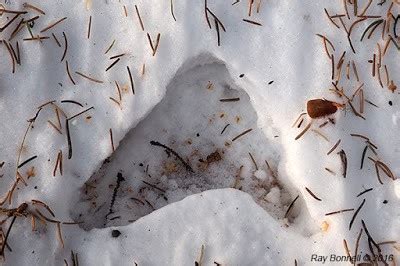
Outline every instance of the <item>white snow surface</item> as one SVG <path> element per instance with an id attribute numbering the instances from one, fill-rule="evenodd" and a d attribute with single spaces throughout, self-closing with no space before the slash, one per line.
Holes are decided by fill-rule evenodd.
<path id="1" fill-rule="evenodd" d="M 40 15 L 32 28 L 32 34 L 51 37 L 42 41 L 22 41 L 31 36 L 25 27 L 10 42 L 14 47 L 19 42 L 21 62 L 12 74 L 10 56 L 4 42 L 0 44 L 0 121 L 1 125 L 0 158 L 0 191 L 5 197 L 13 184 L 18 164 L 33 156 L 38 156 L 17 170 L 28 184 L 19 183 L 10 202 L 3 203 L 2 208 L 15 208 L 24 202 L 29 203 L 28 212 L 35 213 L 36 207 L 47 217 L 52 217 L 44 208 L 30 203 L 33 199 L 45 202 L 53 210 L 57 221 L 75 221 L 81 224 L 61 225 L 64 248 L 57 237 L 57 225 L 48 221 L 46 226 L 36 217 L 36 231 L 31 230 L 31 217 L 17 217 L 7 240 L 12 252 L 5 248 L 4 265 L 61 265 L 66 259 L 71 266 L 71 250 L 78 255 L 81 265 L 191 265 L 202 258 L 202 265 L 292 265 L 318 265 L 312 255 L 327 256 L 327 265 L 346 265 L 350 262 L 329 261 L 331 255 L 345 256 L 344 238 L 353 256 L 363 220 L 375 243 L 392 241 L 379 246 L 389 263 L 400 262 L 400 175 L 399 100 L 398 89 L 393 93 L 371 76 L 371 60 L 381 31 L 360 43 L 359 38 L 371 20 L 360 22 L 353 32 L 356 55 L 351 51 L 345 32 L 332 26 L 324 14 L 324 7 L 332 14 L 343 14 L 343 1 L 262 1 L 260 12 L 248 17 L 248 1 L 237 2 L 208 0 L 208 7 L 224 24 L 226 32 L 220 27 L 221 43 L 218 47 L 214 21 L 210 15 L 213 29 L 209 29 L 204 13 L 204 1 L 172 1 L 176 22 L 170 13 L 170 1 L 83 1 L 28 1 L 33 5 L 41 8 L 47 15 L 23 7 L 23 1 L 9 0 L 1 2 L 8 10 L 30 10 L 25 19 Z M 346 61 L 355 60 L 361 80 L 358 84 L 353 73 L 348 81 L 343 73 L 341 85 L 349 96 L 363 83 L 364 97 L 379 107 L 365 104 L 364 119 L 355 116 L 349 106 L 330 116 L 335 122 L 319 128 L 328 118 L 315 119 L 311 127 L 326 136 L 327 140 L 309 129 L 299 140 L 294 139 L 311 119 L 306 117 L 300 128 L 291 126 L 299 114 L 305 111 L 308 99 L 321 98 L 343 103 L 344 99 L 331 92 L 331 66 L 317 33 L 325 34 L 334 44 L 336 61 L 346 50 Z M 69 160 L 65 117 L 61 114 L 61 135 L 47 121 L 57 124 L 55 105 L 49 104 L 43 107 L 20 148 L 30 118 L 34 118 L 39 106 L 52 100 L 69 118 L 90 107 L 94 108 L 69 121 L 73 157 Z M 392 44 L 383 62 L 390 69 L 390 79 L 397 83 L 400 79 L 398 68 L 399 53 Z M 162 147 L 151 145 L 149 141 L 157 141 L 173 149 L 194 168 L 194 174 L 189 172 L 176 156 L 166 153 Z M 393 173 L 395 181 L 380 171 L 383 184 L 378 182 L 374 163 L 368 157 L 385 163 Z M 362 170 L 360 166 L 365 140 L 350 133 L 366 135 L 376 147 L 377 156 L 368 148 Z M 367 13 L 385 15 L 391 0 L 379 7 L 374 1 Z M 357 254 L 371 254 L 364 229 Z M 53 172 L 59 150 L 63 153 L 63 173 Z M 152 55 L 147 33 L 155 44 L 158 32 L 160 39 L 156 55 Z M 338 153 L 343 148 L 347 158 L 347 175 L 343 177 L 343 164 Z M 18 19 L 0 34 L 6 40 L 18 23 Z M 104 71 L 113 61 L 108 57 L 125 53 L 112 69 Z M 68 18 L 44 33 L 39 31 L 64 16 Z M 216 150 L 222 158 L 208 163 L 203 161 Z M 121 100 L 119 106 L 109 98 L 120 99 L 114 81 L 121 86 Z M 364 199 L 364 203 L 349 231 L 349 222 Z M 60 63 L 65 47 L 63 33 L 68 37 L 68 47 L 65 59 Z M 97 83 L 81 77 L 75 70 L 103 82 Z M 66 72 L 66 59 L 76 85 L 72 84 Z M 131 89 L 127 67 L 132 71 L 135 95 Z M 0 19 L 3 26 L 14 14 L 3 14 Z M 142 31 L 135 10 L 137 4 L 144 26 Z M 324 214 L 350 208 L 355 210 L 327 216 Z M 243 17 L 260 22 L 261 26 L 243 22 Z M 340 138 L 340 144 L 332 154 L 326 154 Z M 288 216 L 284 217 L 289 205 L 299 195 Z M 92 20 L 90 38 L 86 35 L 90 15 Z M 238 102 L 224 102 L 219 99 L 240 98 Z M 5 234 L 11 221 L 10 217 L 2 227 Z M 124 181 L 116 184 L 118 173 L 122 174 Z M 395 3 L 392 12 L 398 15 L 399 5 Z M 111 230 L 117 230 L 122 234 L 113 238 Z M 51 33 L 56 35 L 62 47 L 56 44 Z M 35 175 L 28 177 L 28 173 L 33 165 Z M 310 189 L 320 200 L 313 198 L 306 189 Z M 250 132 L 236 139 L 239 134 L 251 128 Z M 110 128 L 113 136 L 114 152 L 110 140 Z M 370 188 L 374 189 L 358 197 L 359 193 Z M 78 101 L 81 106 L 63 100 Z M 114 39 L 114 46 L 104 54 Z M 369 1 L 357 1 L 363 6 Z M 21 149 L 21 160 L 16 160 Z M 143 180 L 157 187 L 146 185 Z"/>

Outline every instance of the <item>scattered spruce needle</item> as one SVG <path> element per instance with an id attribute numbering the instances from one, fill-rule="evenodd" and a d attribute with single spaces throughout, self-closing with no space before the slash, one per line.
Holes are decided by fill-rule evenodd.
<path id="1" fill-rule="evenodd" d="M 358 214 L 365 203 L 366 200 L 364 198 L 362 202 L 360 205 L 354 213 L 354 215 L 353 215 L 349 225 L 349 230 L 351 230 L 351 228 Z"/>
<path id="2" fill-rule="evenodd" d="M 41 9 L 37 7 L 27 3 L 24 3 L 23 6 L 25 8 L 31 9 L 43 15 L 47 14 Z"/>
<path id="3" fill-rule="evenodd" d="M 77 71 L 74 72 L 79 75 L 80 75 L 80 76 L 89 80 L 93 82 L 100 83 L 104 83 L 103 81 L 95 79 L 89 76 Z"/>
<path id="4" fill-rule="evenodd" d="M 106 72 L 110 69 L 120 61 L 120 58 L 117 58 L 116 60 L 107 67 L 105 71 L 106 71 Z"/>
<path id="5" fill-rule="evenodd" d="M 262 26 L 262 24 L 256 21 L 251 20 L 247 19 L 243 19 L 243 21 L 254 25 L 261 26 Z"/>
<path id="6" fill-rule="evenodd" d="M 53 32 L 52 35 L 57 45 L 57 46 L 61 47 L 61 45 L 59 41 Z"/>
<path id="7" fill-rule="evenodd" d="M 366 189 L 358 194 L 357 195 L 356 197 L 358 197 L 364 194 L 373 190 L 373 188 L 368 188 L 370 189 Z"/>
<path id="8" fill-rule="evenodd" d="M 112 150 L 113 153 L 115 150 L 115 148 L 113 138 L 113 133 L 111 128 L 109 129 L 110 139 Z"/>
<path id="9" fill-rule="evenodd" d="M 131 88 L 133 95 L 135 94 L 135 88 L 134 83 L 131 72 L 129 66 L 127 66 L 127 69 L 129 77 Z"/>
<path id="10" fill-rule="evenodd" d="M 290 211 L 293 207 L 295 202 L 296 202 L 299 197 L 299 195 L 297 195 L 295 199 L 291 202 L 284 216 L 284 218 L 287 218 Z"/>
<path id="11" fill-rule="evenodd" d="M 313 193 L 309 188 L 305 187 L 306 191 L 315 199 L 318 201 L 323 201 Z"/>
<path id="12" fill-rule="evenodd" d="M 68 42 L 67 37 L 64 31 L 63 34 L 65 46 L 64 51 L 61 59 L 61 63 L 63 61 L 67 53 L 68 46 Z"/>
<path id="13" fill-rule="evenodd" d="M 19 164 L 17 168 L 19 169 L 20 168 L 31 161 L 37 158 L 36 154 L 35 156 L 33 156 Z"/>
<path id="14" fill-rule="evenodd" d="M 115 43 L 115 40 L 113 40 L 110 46 L 109 46 L 105 52 L 106 55 L 111 49 Z"/>
<path id="15" fill-rule="evenodd" d="M 241 133 L 232 139 L 232 143 L 233 142 L 243 136 L 252 131 L 252 129 L 249 129 Z"/>
<path id="16" fill-rule="evenodd" d="M 87 35 L 87 39 L 91 38 L 90 37 L 91 31 L 92 17 L 91 15 L 89 18 L 88 28 Z"/>
<path id="17" fill-rule="evenodd" d="M 51 24 L 40 31 L 40 33 L 46 32 L 48 30 L 52 28 L 58 24 L 62 22 L 68 18 L 66 17 L 63 18 Z"/>
<path id="18" fill-rule="evenodd" d="M 329 155 L 337 148 L 341 141 L 341 139 L 339 139 L 335 144 L 327 153 L 327 155 Z"/>
<path id="19" fill-rule="evenodd" d="M 345 209 L 337 211 L 326 213 L 325 216 L 326 216 L 342 213 L 352 211 L 354 211 L 354 208 L 349 208 L 351 209 Z"/>
<path id="20" fill-rule="evenodd" d="M 70 80 L 73 84 L 74 85 L 76 85 L 75 81 L 74 81 L 70 72 L 69 67 L 68 60 L 66 60 L 66 68 L 67 74 Z"/>
<path id="21" fill-rule="evenodd" d="M 174 13 L 174 9 L 173 0 L 170 0 L 170 11 L 172 16 L 175 21 L 177 21 L 175 16 Z"/>
<path id="22" fill-rule="evenodd" d="M 310 122 L 303 130 L 302 132 L 295 137 L 295 140 L 297 140 L 303 136 L 308 130 L 311 126 L 312 123 Z"/>
<path id="23" fill-rule="evenodd" d="M 140 15 L 137 5 L 135 5 L 135 8 L 136 12 L 140 25 L 140 26 L 142 30 L 143 31 L 144 31 L 144 27 L 143 22 Z"/>

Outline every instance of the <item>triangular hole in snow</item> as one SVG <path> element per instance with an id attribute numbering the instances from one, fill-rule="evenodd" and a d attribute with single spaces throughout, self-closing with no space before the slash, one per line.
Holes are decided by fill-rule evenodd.
<path id="1" fill-rule="evenodd" d="M 210 189 L 234 187 L 252 195 L 255 201 L 277 219 L 282 218 L 291 197 L 269 170 L 265 161 L 267 160 L 277 175 L 276 167 L 278 155 L 263 132 L 257 126 L 257 115 L 250 102 L 249 96 L 243 90 L 235 85 L 224 64 L 215 62 L 180 71 L 170 83 L 164 98 L 147 117 L 128 133 L 112 156 L 105 161 L 100 170 L 89 179 L 81 190 L 82 196 L 72 212 L 74 219 L 81 222 L 84 229 L 99 228 L 118 225 L 126 225 L 170 203 L 181 200 L 189 195 Z M 175 155 L 159 146 L 150 145 L 150 141 L 156 141 L 169 147 L 179 154 L 196 172 L 192 174 Z M 232 142 L 235 137 L 249 129 L 253 130 Z M 117 182 L 118 173 L 124 177 Z M 251 159 L 250 154 L 254 158 L 255 164 Z M 234 100 L 220 100 L 238 98 Z"/>

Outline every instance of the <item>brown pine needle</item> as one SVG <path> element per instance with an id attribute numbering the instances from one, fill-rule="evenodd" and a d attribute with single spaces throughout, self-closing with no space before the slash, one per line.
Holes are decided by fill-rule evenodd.
<path id="1" fill-rule="evenodd" d="M 66 17 L 63 18 L 51 24 L 40 31 L 40 33 L 46 32 L 48 30 L 52 28 L 58 24 L 62 22 L 68 18 Z"/>
<path id="2" fill-rule="evenodd" d="M 67 59 L 66 61 L 66 68 L 67 74 L 70 80 L 73 84 L 74 85 L 76 85 L 75 81 L 73 79 L 69 69 L 69 65 Z"/>
<path id="3" fill-rule="evenodd" d="M 116 86 L 119 98 L 120 102 L 122 99 L 122 97 L 120 87 L 117 81 L 115 81 Z"/>
<path id="4" fill-rule="evenodd" d="M 80 76 L 85 78 L 93 82 L 100 83 L 104 83 L 103 81 L 95 79 L 80 72 L 76 71 L 74 72 L 79 75 L 80 75 Z"/>
<path id="5" fill-rule="evenodd" d="M 133 95 L 135 95 L 135 88 L 134 83 L 131 72 L 129 66 L 127 66 L 127 69 L 129 77 L 131 88 Z"/>
<path id="6" fill-rule="evenodd" d="M 115 40 L 113 40 L 110 46 L 109 46 L 105 52 L 106 55 L 111 49 L 115 43 Z"/>
<path id="7" fill-rule="evenodd" d="M 336 23 L 334 21 L 330 15 L 329 14 L 326 8 L 324 8 L 325 13 L 329 20 L 333 25 L 339 29 L 340 29 L 340 26 Z"/>
<path id="8" fill-rule="evenodd" d="M 142 68 L 142 70 L 141 73 L 143 77 L 145 74 L 145 64 L 143 63 Z"/>
<path id="9" fill-rule="evenodd" d="M 123 6 L 125 17 L 128 17 L 128 14 L 126 6 L 125 5 Z"/>
<path id="10" fill-rule="evenodd" d="M 47 36 L 39 36 L 35 37 L 29 38 L 24 38 L 23 41 L 39 41 L 49 39 L 49 37 Z"/>
<path id="11" fill-rule="evenodd" d="M 60 129 L 53 123 L 49 120 L 47 122 L 60 134 L 62 135 L 62 133 Z"/>
<path id="12" fill-rule="evenodd" d="M 135 8 L 138 19 L 141 27 L 142 31 L 144 31 L 144 27 L 143 22 L 140 15 L 137 5 L 135 5 Z"/>
<path id="13" fill-rule="evenodd" d="M 252 8 L 254 1 L 255 0 L 249 0 L 248 3 L 249 1 L 248 14 L 249 18 L 250 17 L 252 13 Z"/>
<path id="14" fill-rule="evenodd" d="M 173 0 L 170 0 L 170 11 L 172 16 L 175 21 L 177 21 L 175 15 L 174 16 L 174 11 Z"/>
<path id="15" fill-rule="evenodd" d="M 335 144 L 327 153 L 327 155 L 329 155 L 337 148 L 341 141 L 341 139 L 339 139 Z"/>
<path id="16" fill-rule="evenodd" d="M 386 86 L 389 86 L 390 82 L 388 70 L 386 65 L 384 65 L 385 72 Z"/>
<path id="17" fill-rule="evenodd" d="M 92 20 L 92 16 L 90 16 L 88 25 L 87 38 L 88 40 L 90 38 L 91 28 Z"/>
<path id="18" fill-rule="evenodd" d="M 59 222 L 56 224 L 57 228 L 57 235 L 59 240 L 62 247 L 63 249 L 64 247 L 64 242 L 61 229 L 61 222 Z"/>
<path id="19" fill-rule="evenodd" d="M 295 202 L 296 202 L 299 197 L 299 195 L 297 195 L 295 199 L 292 201 L 287 210 L 284 216 L 284 218 L 288 218 L 287 217 L 290 211 L 293 207 Z"/>
<path id="20" fill-rule="evenodd" d="M 34 10 L 43 15 L 45 15 L 45 12 L 39 8 L 30 4 L 26 3 L 25 4 L 24 2 L 23 7 L 26 8 Z"/>
<path id="21" fill-rule="evenodd" d="M 304 112 L 300 114 L 293 124 L 292 127 L 294 127 L 303 115 L 304 115 L 308 114 Z"/>
<path id="22" fill-rule="evenodd" d="M 353 70 L 357 80 L 357 82 L 361 82 L 360 81 L 358 73 L 355 62 L 352 60 L 352 64 Z"/>
<path id="23" fill-rule="evenodd" d="M 154 54 L 154 47 L 149 33 L 147 33 L 147 36 L 151 49 L 153 52 Z"/>
<path id="24" fill-rule="evenodd" d="M 112 56 L 109 58 L 110 60 L 115 59 L 121 57 L 125 55 L 125 53 L 121 53 L 123 54 L 120 54 Z"/>
<path id="25" fill-rule="evenodd" d="M 349 248 L 348 247 L 347 241 L 344 239 L 343 238 L 343 243 L 345 250 L 345 252 L 348 258 L 350 258 L 350 262 L 352 262 L 353 259 L 352 259 Z M 356 1 L 358 0 L 354 0 Z"/>
<path id="26" fill-rule="evenodd" d="M 362 202 L 360 205 L 354 213 L 350 222 L 349 226 L 349 230 L 351 230 L 352 224 L 353 226 L 354 221 L 361 209 L 365 203 L 366 200 L 364 198 Z"/>
<path id="27" fill-rule="evenodd" d="M 15 62 L 11 49 L 8 44 L 9 43 L 5 42 L 4 43 L 9 53 L 11 59 L 12 65 L 12 73 L 15 73 Z"/>
<path id="28" fill-rule="evenodd" d="M 160 38 L 160 33 L 158 33 L 156 40 L 155 46 L 154 47 L 153 54 L 151 55 L 155 56 L 156 53 L 159 46 Z"/>
<path id="29" fill-rule="evenodd" d="M 113 97 L 109 97 L 110 100 L 117 104 L 120 109 L 122 110 L 121 103 L 114 98 Z"/>
<path id="30" fill-rule="evenodd" d="M 67 53 L 68 46 L 68 42 L 67 37 L 64 31 L 63 34 L 65 46 L 64 51 L 61 59 L 61 63 L 63 61 Z"/>
<path id="31" fill-rule="evenodd" d="M 55 166 L 53 170 L 53 177 L 57 176 L 56 175 L 57 168 L 59 167 L 60 161 L 60 153 L 58 153 L 57 156 L 56 162 Z M 54 218 L 54 215 L 53 216 Z"/>
<path id="32" fill-rule="evenodd" d="M 245 19 L 243 19 L 243 21 L 254 25 L 261 26 L 262 26 L 262 24 L 256 21 Z"/>
<path id="33" fill-rule="evenodd" d="M 258 170 L 258 166 L 254 158 L 250 152 L 249 155 L 256 169 L 257 170 Z"/>
<path id="34" fill-rule="evenodd" d="M 113 138 L 113 133 L 111 128 L 109 129 L 110 139 L 112 150 L 113 153 L 115 150 L 115 148 Z"/>
<path id="35" fill-rule="evenodd" d="M 295 140 L 297 140 L 303 136 L 311 126 L 312 123 L 311 122 L 303 129 L 303 131 L 299 133 L 301 134 L 298 134 L 295 138 Z"/>
<path id="36" fill-rule="evenodd" d="M 110 69 L 121 60 L 119 59 L 121 58 L 117 58 L 112 64 L 107 67 L 105 71 L 106 71 L 106 72 Z"/>
<path id="37" fill-rule="evenodd" d="M 368 2 L 361 12 L 360 16 L 364 16 L 370 6 L 372 2 L 372 0 L 368 0 Z"/>
<path id="38" fill-rule="evenodd" d="M 315 199 L 318 201 L 323 201 L 313 193 L 309 188 L 305 187 L 306 191 Z"/>
<path id="39" fill-rule="evenodd" d="M 326 167 L 324 169 L 331 174 L 335 176 L 336 176 L 336 173 L 330 169 Z"/>
<path id="40" fill-rule="evenodd" d="M 252 131 L 252 129 L 249 129 L 241 133 L 232 139 L 232 143 L 233 142 L 246 134 Z"/>
<path id="41" fill-rule="evenodd" d="M 326 216 L 342 213 L 352 211 L 354 211 L 354 208 L 349 208 L 351 209 L 345 209 L 337 211 L 326 213 L 325 216 Z"/>
<path id="42" fill-rule="evenodd" d="M 347 5 L 347 0 L 343 0 L 344 7 L 347 18 L 350 19 L 350 18 Z"/>
<path id="43" fill-rule="evenodd" d="M 347 175 L 347 157 L 345 151 L 343 149 L 341 150 L 336 154 L 339 154 L 342 164 L 343 169 L 343 173 L 342 174 L 345 179 Z"/>
<path id="44" fill-rule="evenodd" d="M 325 140 L 328 142 L 329 142 L 329 139 L 319 131 L 316 129 L 311 129 L 311 131 L 312 131 L 323 138 Z"/>
<path id="45" fill-rule="evenodd" d="M 61 47 L 61 45 L 54 33 L 52 33 L 52 35 L 54 39 L 55 40 L 57 45 L 60 47 Z"/>
<path id="46" fill-rule="evenodd" d="M 55 214 L 54 213 L 48 205 L 41 201 L 33 199 L 32 201 L 31 199 L 32 203 L 32 204 L 41 206 L 45 208 L 51 215 L 53 217 L 55 217 Z"/>

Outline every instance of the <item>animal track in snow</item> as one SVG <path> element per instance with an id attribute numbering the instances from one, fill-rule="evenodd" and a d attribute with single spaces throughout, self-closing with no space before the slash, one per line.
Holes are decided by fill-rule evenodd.
<path id="1" fill-rule="evenodd" d="M 111 226 L 128 224 L 170 203 L 181 200 L 189 195 L 212 189 L 233 187 L 251 194 L 255 201 L 275 218 L 282 218 L 291 199 L 290 195 L 282 187 L 277 179 L 275 166 L 279 157 L 274 148 L 261 129 L 257 127 L 257 115 L 250 102 L 250 98 L 243 90 L 235 85 L 224 64 L 220 63 L 214 63 L 194 67 L 180 73 L 170 82 L 163 100 L 152 110 L 150 114 L 126 135 L 112 156 L 105 161 L 99 170 L 89 179 L 81 190 L 82 196 L 72 212 L 75 221 L 84 221 L 81 225 L 86 230 Z M 252 130 L 240 137 L 248 128 Z"/>

